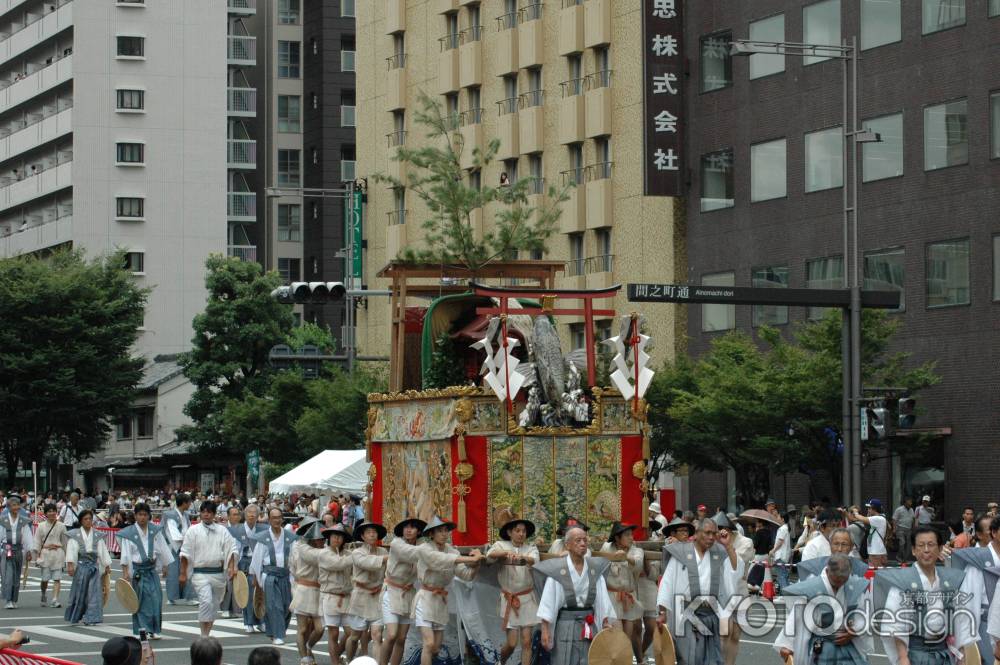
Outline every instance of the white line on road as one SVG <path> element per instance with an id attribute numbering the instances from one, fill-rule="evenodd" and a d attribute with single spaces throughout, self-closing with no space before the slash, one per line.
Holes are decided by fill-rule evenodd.
<path id="1" fill-rule="evenodd" d="M 102 643 L 106 641 L 106 638 L 86 634 L 81 632 L 75 632 L 44 626 L 26 626 L 23 630 L 30 635 L 35 633 L 62 640 L 66 640 L 72 642 L 97 643 Z"/>

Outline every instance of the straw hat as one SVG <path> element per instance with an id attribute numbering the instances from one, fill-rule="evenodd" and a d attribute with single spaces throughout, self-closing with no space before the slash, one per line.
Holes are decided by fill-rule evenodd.
<path id="1" fill-rule="evenodd" d="M 633 654 L 631 642 L 622 630 L 617 628 L 606 628 L 596 635 L 591 644 L 588 654 L 588 665 L 633 665 Z"/>
<path id="2" fill-rule="evenodd" d="M 393 530 L 394 535 L 398 537 L 403 537 L 403 530 L 408 525 L 414 526 L 418 531 L 418 533 L 422 533 L 428 524 L 416 517 L 409 517 L 396 524 Z"/>

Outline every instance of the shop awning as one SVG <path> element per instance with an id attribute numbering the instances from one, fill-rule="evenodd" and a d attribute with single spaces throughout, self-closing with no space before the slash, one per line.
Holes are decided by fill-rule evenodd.
<path id="1" fill-rule="evenodd" d="M 326 450 L 269 483 L 269 492 L 277 494 L 305 493 L 322 494 L 333 494 L 340 493 L 362 495 L 368 482 L 369 463 L 365 460 L 366 454 L 365 450 Z"/>

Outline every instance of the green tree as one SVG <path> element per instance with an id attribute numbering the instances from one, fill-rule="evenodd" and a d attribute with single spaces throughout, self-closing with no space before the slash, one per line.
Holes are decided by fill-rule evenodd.
<path id="1" fill-rule="evenodd" d="M 305 456 L 317 453 L 325 449 L 354 449 L 364 447 L 364 434 L 367 427 L 368 393 L 385 392 L 388 384 L 387 368 L 381 365 L 355 367 L 353 375 L 335 368 L 329 378 L 310 382 L 307 387 L 309 405 L 300 416 L 294 428 Z"/>
<path id="2" fill-rule="evenodd" d="M 422 222 L 424 247 L 406 247 L 399 257 L 406 262 L 452 265 L 468 268 L 473 273 L 494 261 L 510 258 L 520 251 L 544 251 L 546 241 L 554 233 L 561 211 L 561 204 L 568 199 L 568 188 L 548 187 L 545 204 L 536 207 L 528 206 L 528 196 L 535 184 L 533 178 L 523 178 L 510 184 L 471 186 L 462 167 L 462 155 L 466 147 L 458 128 L 458 118 L 444 114 L 440 103 L 421 93 L 420 100 L 421 108 L 415 112 L 415 121 L 425 129 L 425 144 L 418 148 L 399 147 L 396 159 L 409 165 L 406 182 L 381 174 L 376 175 L 375 180 L 413 191 L 426 207 L 428 217 Z M 500 144 L 498 138 L 490 141 L 485 150 L 474 148 L 472 157 L 473 171 L 481 172 L 495 160 Z M 473 226 L 472 212 L 492 205 L 495 215 L 492 228 L 481 232 Z"/>
<path id="3" fill-rule="evenodd" d="M 13 482 L 19 463 L 41 462 L 47 457 L 78 461 L 98 451 L 104 445 L 115 420 L 128 412 L 135 387 L 142 377 L 143 360 L 130 354 L 142 322 L 148 290 L 139 288 L 125 267 L 123 253 L 88 261 L 78 252 L 58 252 L 45 258 L 25 257 L 0 260 L 0 452 L 6 465 L 9 484 Z"/>
<path id="4" fill-rule="evenodd" d="M 295 429 L 296 422 L 309 404 L 308 383 L 299 370 L 285 370 L 268 374 L 266 378 L 267 388 L 263 395 L 248 393 L 241 399 L 232 399 L 226 402 L 221 421 L 221 433 L 229 448 L 245 453 L 255 449 L 259 450 L 263 459 L 276 464 L 302 461 L 310 456 L 307 451 L 302 450 Z"/>
<path id="5" fill-rule="evenodd" d="M 213 254 L 206 262 L 208 299 L 205 311 L 195 317 L 192 350 L 181 357 L 181 364 L 185 373 L 196 389 L 184 410 L 194 423 L 177 429 L 179 439 L 192 442 L 201 448 L 244 452 L 247 439 L 225 424 L 228 403 L 242 401 L 251 397 L 264 398 L 271 387 L 269 357 L 271 347 L 287 341 L 294 325 L 291 309 L 270 296 L 271 291 L 281 284 L 277 273 L 265 273 L 259 264 Z M 240 413 L 235 405 L 230 414 Z"/>
<path id="6" fill-rule="evenodd" d="M 734 469 L 738 499 L 746 505 L 761 501 L 769 491 L 770 472 L 793 473 L 801 469 L 829 471 L 836 487 L 840 488 L 840 456 L 828 433 L 841 427 L 841 401 L 840 314 L 834 310 L 820 320 L 800 325 L 789 341 L 772 328 L 759 328 L 759 342 L 739 331 L 714 340 L 709 351 L 695 361 L 682 359 L 657 374 L 648 394 L 653 453 L 668 453 L 675 464 L 715 471 Z M 863 317 L 862 367 L 865 385 L 903 386 L 914 392 L 938 382 L 932 363 L 913 367 L 908 354 L 889 349 L 899 320 L 880 312 L 866 311 Z"/>
<path id="7" fill-rule="evenodd" d="M 304 322 L 293 328 L 287 337 L 286 344 L 295 351 L 300 351 L 304 346 L 309 345 L 316 346 L 323 354 L 333 354 L 336 348 L 336 341 L 329 327 L 309 322 Z"/>

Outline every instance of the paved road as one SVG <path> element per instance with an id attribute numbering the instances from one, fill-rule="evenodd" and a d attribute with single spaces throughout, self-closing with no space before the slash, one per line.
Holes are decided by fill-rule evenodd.
<path id="1" fill-rule="evenodd" d="M 104 642 L 113 635 L 131 635 L 131 616 L 118 603 L 113 593 L 105 610 L 105 623 L 95 626 L 69 626 L 63 619 L 63 609 L 41 608 L 38 569 L 32 567 L 27 590 L 22 591 L 18 610 L 0 610 L 0 633 L 6 633 L 15 628 L 20 628 L 29 634 L 32 642 L 23 649 L 29 652 L 61 658 L 89 665 L 101 665 L 100 651 Z M 197 608 L 189 606 L 165 606 L 163 638 L 153 644 L 157 665 L 188 665 L 190 641 L 200 634 L 197 619 Z M 212 634 L 222 641 L 224 649 L 223 662 L 227 665 L 243 665 L 250 651 L 255 647 L 269 645 L 269 639 L 263 634 L 245 635 L 241 619 L 223 619 L 220 615 Z M 771 646 L 775 635 L 772 630 L 767 636 L 743 636 L 737 665 L 781 665 Z M 284 665 L 297 665 L 298 659 L 294 643 L 294 619 L 288 638 L 290 643 L 281 647 Z M 888 665 L 884 655 L 878 654 L 872 660 L 872 665 Z M 327 647 L 325 639 L 317 648 L 317 655 L 325 655 Z M 65 603 L 68 593 L 68 584 L 64 584 L 61 600 Z M 760 612 L 751 611 L 751 620 L 762 617 Z M 330 661 L 320 656 L 318 665 L 325 665 Z M 113 575 L 117 575 L 118 566 L 116 562 Z M 518 665 L 514 658 L 510 665 Z"/>

